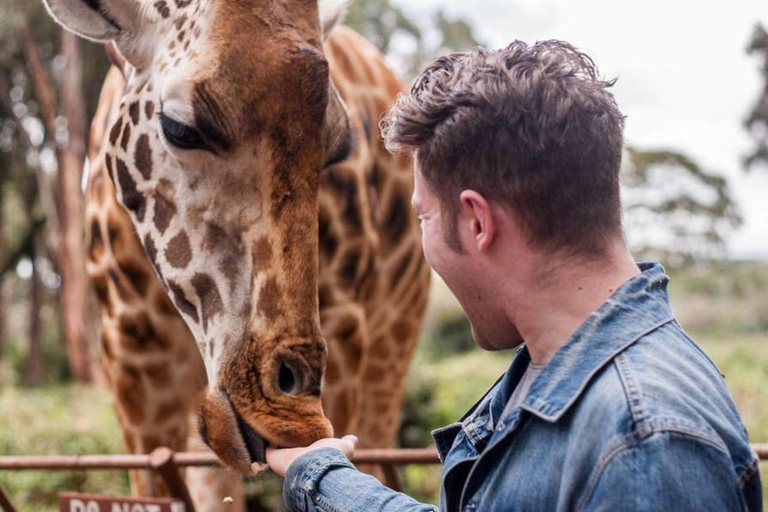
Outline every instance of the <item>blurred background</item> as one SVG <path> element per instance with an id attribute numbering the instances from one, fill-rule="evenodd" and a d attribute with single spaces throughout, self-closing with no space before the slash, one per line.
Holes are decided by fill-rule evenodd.
<path id="1" fill-rule="evenodd" d="M 619 78 L 613 92 L 627 119 L 623 187 L 627 238 L 637 258 L 662 260 L 672 276 L 672 304 L 682 323 L 719 366 L 746 421 L 752 443 L 768 441 L 768 207 L 768 3 L 743 0 L 707 5 L 701 2 L 651 0 L 634 4 L 604 0 L 419 0 L 353 0 L 346 22 L 378 46 L 407 81 L 438 55 L 477 46 L 502 47 L 514 40 L 564 39 L 593 56 L 605 78 Z M 106 388 L 101 383 L 97 351 L 98 313 L 84 269 L 82 188 L 88 126 L 108 64 L 103 48 L 61 32 L 36 0 L 0 0 L 0 454 L 118 453 L 123 450 Z M 400 441 L 402 447 L 430 446 L 429 430 L 456 420 L 508 366 L 511 353 L 486 354 L 475 347 L 466 320 L 445 287 L 436 279 L 421 344 L 412 367 Z M 55 510 L 55 493 L 62 490 L 128 494 L 128 477 L 121 473 L 86 473 L 0 472 L 0 482 L 22 511 Z M 404 469 L 407 491 L 418 498 L 435 501 L 440 478 L 438 468 L 412 466 Z M 273 479 L 249 481 L 251 510 L 280 510 L 279 488 Z"/>

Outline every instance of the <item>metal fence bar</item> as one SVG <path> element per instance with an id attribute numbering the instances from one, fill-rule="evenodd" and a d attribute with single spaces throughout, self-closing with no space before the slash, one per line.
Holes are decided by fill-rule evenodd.
<path id="1" fill-rule="evenodd" d="M 121 469 L 154 469 L 149 455 L 84 455 L 80 456 L 12 456 L 0 457 L 0 470 L 63 470 L 96 469 L 110 470 Z M 364 464 L 439 464 L 436 449 L 370 449 L 356 450 L 352 462 Z M 221 464 L 215 455 L 207 453 L 181 453 L 173 453 L 173 462 L 177 467 L 204 466 L 217 466 Z M 752 444 L 751 446 L 761 460 L 768 461 L 768 443 Z"/>
<path id="2" fill-rule="evenodd" d="M 17 512 L 7 495 L 4 491 L 2 487 L 0 487 L 0 508 L 5 512 Z"/>

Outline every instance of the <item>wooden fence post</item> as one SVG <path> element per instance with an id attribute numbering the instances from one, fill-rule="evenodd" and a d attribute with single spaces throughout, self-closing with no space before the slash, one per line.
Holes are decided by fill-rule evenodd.
<path id="1" fill-rule="evenodd" d="M 159 474 L 166 484 L 172 496 L 181 500 L 186 504 L 186 512 L 195 512 L 195 508 L 187 487 L 174 460 L 174 452 L 168 448 L 161 447 L 154 450 L 150 456 L 150 463 L 153 469 Z"/>

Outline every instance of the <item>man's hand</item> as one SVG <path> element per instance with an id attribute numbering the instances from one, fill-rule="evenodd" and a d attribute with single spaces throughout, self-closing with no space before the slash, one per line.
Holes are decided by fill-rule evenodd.
<path id="1" fill-rule="evenodd" d="M 288 469 L 293 462 L 301 456 L 309 452 L 323 448 L 336 448 L 342 451 L 348 458 L 352 457 L 358 438 L 353 435 L 347 435 L 340 439 L 332 438 L 322 439 L 307 447 L 300 448 L 280 449 L 276 449 L 268 448 L 266 452 L 267 463 L 272 470 L 281 477 L 284 477 Z"/>

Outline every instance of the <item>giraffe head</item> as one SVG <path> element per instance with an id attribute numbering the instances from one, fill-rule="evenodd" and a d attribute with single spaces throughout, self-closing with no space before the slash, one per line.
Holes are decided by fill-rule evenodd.
<path id="1" fill-rule="evenodd" d="M 320 396 L 327 349 L 319 327 L 317 282 L 318 262 L 317 192 L 320 169 L 344 158 L 349 150 L 350 129 L 342 102 L 330 82 L 328 64 L 323 55 L 322 40 L 341 13 L 343 0 L 264 0 L 45 0 L 52 15 L 67 28 L 93 41 L 114 41 L 127 83 L 118 120 L 111 131 L 107 156 L 108 171 L 163 285 L 194 334 L 206 366 L 209 387 L 200 415 L 200 434 L 225 463 L 250 475 L 253 462 L 263 462 L 266 444 L 284 447 L 305 445 L 333 433 L 323 413 Z"/>

